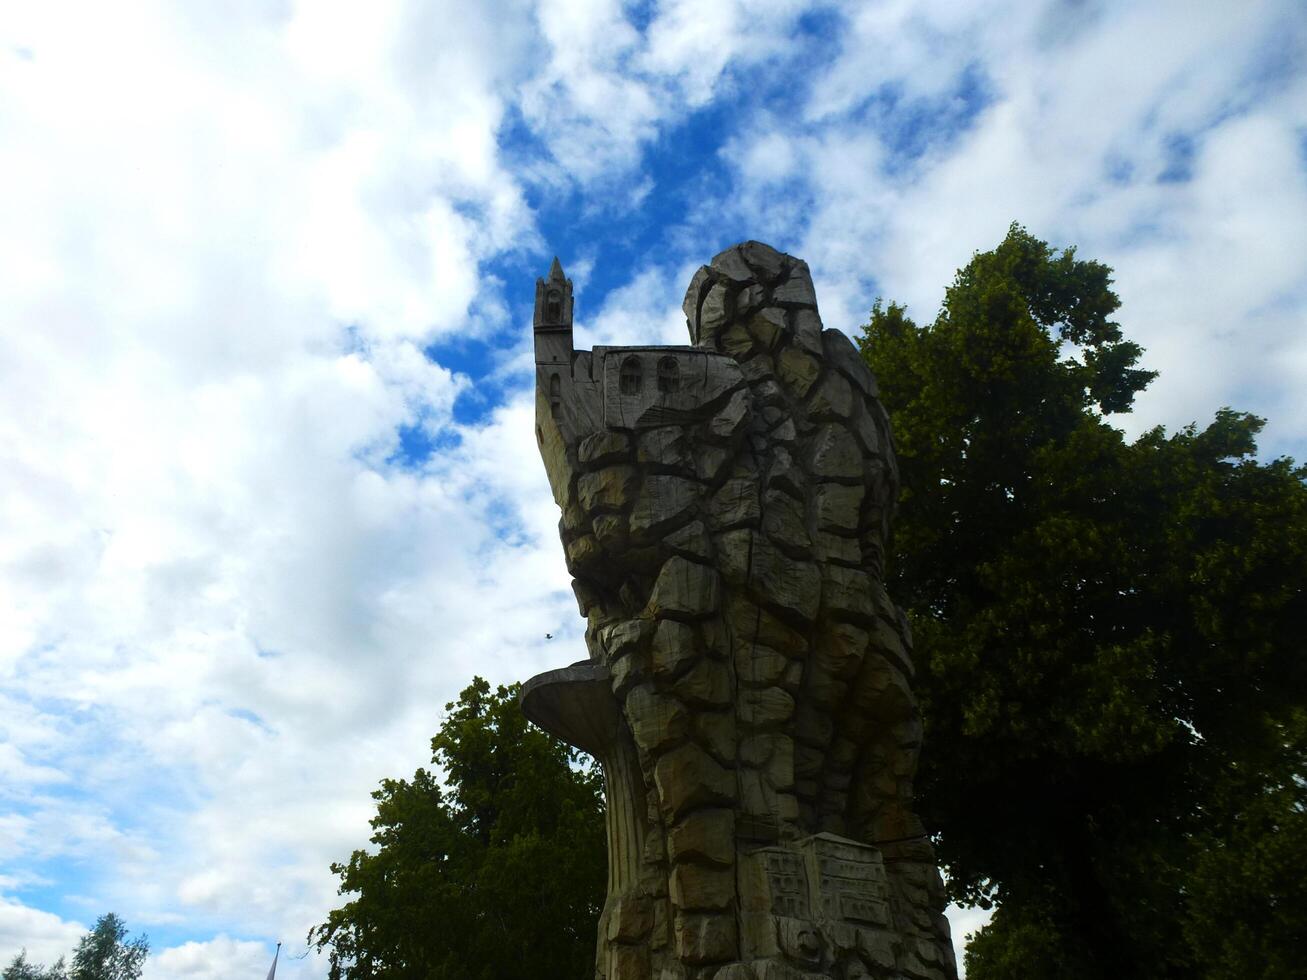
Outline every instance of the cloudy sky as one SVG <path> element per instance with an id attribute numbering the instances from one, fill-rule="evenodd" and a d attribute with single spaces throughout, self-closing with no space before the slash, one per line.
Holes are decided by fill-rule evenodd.
<path id="1" fill-rule="evenodd" d="M 530 421 L 528 334 L 534 281 L 557 252 L 577 286 L 578 342 L 685 342 L 680 300 L 693 268 L 734 241 L 756 237 L 810 260 L 827 324 L 855 333 L 878 294 L 929 320 L 956 268 L 1019 220 L 1038 236 L 1114 266 L 1123 326 L 1161 375 L 1125 426 L 1200 424 L 1226 403 L 1268 416 L 1264 454 L 1307 457 L 1307 22 L 1302 2 L 791 2 L 787 0 L 462 2 L 303 0 L 62 4 L 7 4 L 0 31 L 0 964 L 22 947 L 49 962 L 109 909 L 152 937 L 148 979 L 262 977 L 279 938 L 287 980 L 324 976 L 303 937 L 338 902 L 328 864 L 366 842 L 372 787 L 424 764 L 444 705 L 475 674 L 506 683 L 581 655 L 580 629 Z"/>

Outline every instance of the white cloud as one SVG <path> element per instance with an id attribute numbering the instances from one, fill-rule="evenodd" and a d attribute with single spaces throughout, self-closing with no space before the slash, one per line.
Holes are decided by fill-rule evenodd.
<path id="1" fill-rule="evenodd" d="M 520 92 L 522 109 L 567 176 L 589 182 L 630 168 L 637 163 L 640 145 L 654 136 L 661 107 L 648 81 L 627 73 L 626 64 L 640 46 L 640 35 L 629 25 L 617 0 L 544 0 L 535 10 L 545 67 Z"/>
<path id="2" fill-rule="evenodd" d="M 797 0 L 724 0 L 711 4 L 696 3 L 691 0 L 669 0 L 658 5 L 657 13 L 647 30 L 648 44 L 640 63 L 645 70 L 674 83 L 688 107 L 699 107 L 714 97 L 727 69 L 762 62 L 781 54 L 793 39 L 795 22 L 807 6 Z"/>
<path id="3" fill-rule="evenodd" d="M 685 315 L 681 307 L 687 285 L 697 266 L 685 265 L 678 267 L 652 266 L 641 271 L 628 283 L 609 292 L 599 310 L 578 321 L 575 343 L 579 350 L 599 345 L 660 344 L 685 345 L 690 342 Z M 707 261 L 711 256 L 704 255 L 703 260 Z"/>
<path id="4" fill-rule="evenodd" d="M 777 58 L 791 41 L 803 4 L 794 0 L 734 0 L 706 5 L 678 0 L 657 4 L 643 33 L 630 22 L 627 6 L 615 0 L 542 0 L 535 9 L 543 67 L 520 88 L 520 106 L 534 133 L 545 143 L 559 167 L 532 167 L 531 182 L 556 183 L 575 181 L 588 188 L 602 187 L 617 198 L 616 207 L 636 205 L 654 189 L 646 174 L 635 189 L 615 182 L 629 178 L 640 163 L 642 150 L 666 129 L 677 126 L 696 110 L 735 87 L 729 72 Z"/>
<path id="5" fill-rule="evenodd" d="M 0 762 L 6 775 L 3 853 L 18 871 L 59 860 L 65 890 L 87 894 L 87 919 L 111 908 L 135 925 L 183 921 L 240 935 L 302 934 L 335 903 L 328 863 L 365 842 L 375 781 L 424 765 L 442 706 L 475 671 L 509 682 L 546 660 L 542 637 L 571 615 L 549 520 L 504 536 L 490 512 L 519 513 L 510 489 L 469 473 L 491 456 L 505 430 L 498 422 L 466 433 L 465 446 L 424 473 L 389 466 L 402 424 L 459 437 L 451 406 L 468 381 L 424 357 L 422 345 L 454 330 L 474 336 L 502 323 L 501 286 L 479 270 L 488 256 L 535 244 L 533 219 L 499 157 L 496 132 L 519 69 L 502 11 L 459 8 L 456 16 L 395 3 L 359 16 L 357 7 L 244 8 L 216 21 L 199 12 L 141 8 L 111 14 L 46 6 L 8 24 L 1 54 L 4 122 L 0 303 L 6 311 L 0 444 L 7 472 L 0 510 L 3 537 Z M 159 957 L 174 975 L 195 975 L 193 946 Z M 543 515 L 549 500 L 542 475 L 529 470 L 529 513 Z M 0 934 L 0 959 L 25 941 L 13 930 Z"/>
<path id="6" fill-rule="evenodd" d="M 858 108 L 887 85 L 911 100 L 931 99 L 946 94 L 966 65 L 992 51 L 994 35 L 1023 29 L 1038 6 L 1028 4 L 959 2 L 955 0 L 890 0 L 886 2 L 842 5 L 845 18 L 838 53 L 812 85 L 812 93 L 803 113 L 810 121 L 825 121 Z"/>
<path id="7" fill-rule="evenodd" d="M 187 942 L 177 946 L 153 951 L 146 964 L 142 980 L 222 980 L 240 976 L 257 977 L 265 974 L 272 962 L 273 955 L 265 944 L 260 942 L 236 940 L 226 935 L 219 935 L 205 942 Z M 278 961 L 278 975 L 293 980 L 297 976 L 307 975 L 292 960 Z"/>

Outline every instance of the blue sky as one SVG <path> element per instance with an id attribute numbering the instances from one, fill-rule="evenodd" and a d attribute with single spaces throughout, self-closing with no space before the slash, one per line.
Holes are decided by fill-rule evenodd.
<path id="1" fill-rule="evenodd" d="M 233 3 L 31 4 L 0 17 L 0 556 L 0 962 L 22 947 L 50 961 L 107 909 L 153 938 L 149 980 L 263 975 L 276 939 L 298 954 L 305 934 L 337 901 L 328 866 L 365 842 L 373 786 L 424 764 L 442 708 L 475 673 L 506 683 L 579 656 L 581 631 L 556 535 L 556 514 L 532 441 L 528 330 L 535 278 L 557 253 L 577 285 L 578 343 L 685 342 L 680 299 L 694 269 L 731 242 L 756 237 L 810 261 L 826 324 L 854 333 L 879 295 L 929 320 L 955 270 L 1017 220 L 1043 238 L 1114 266 L 1124 328 L 1161 375 L 1122 424 L 1129 432 L 1204 421 L 1225 404 L 1267 416 L 1263 453 L 1307 458 L 1307 24 L 1299 2 L 1206 3 L 722 0 L 342 3 L 243 0 Z M 326 975 L 311 955 L 282 964 L 290 980 Z"/>

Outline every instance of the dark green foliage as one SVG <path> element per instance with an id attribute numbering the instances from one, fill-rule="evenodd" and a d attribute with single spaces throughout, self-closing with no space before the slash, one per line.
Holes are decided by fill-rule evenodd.
<path id="1" fill-rule="evenodd" d="M 1106 266 L 1058 253 L 1014 225 L 1004 242 L 960 271 L 935 322 L 919 328 L 899 306 L 877 304 L 861 342 L 892 418 L 905 489 L 895 527 L 889 587 L 913 618 L 927 740 L 919 786 L 920 809 L 940 835 L 939 852 L 959 900 L 1002 905 L 967 955 L 972 980 L 1014 977 L 1284 976 L 1305 937 L 1302 869 L 1307 867 L 1301 709 L 1307 699 L 1307 489 L 1304 470 L 1283 459 L 1263 464 L 1254 457 L 1261 419 L 1224 408 L 1202 431 L 1193 426 L 1169 437 L 1158 428 L 1129 443 L 1103 416 L 1126 410 L 1154 375 L 1136 368 L 1141 352 L 1109 318 L 1119 306 Z"/>
<path id="2" fill-rule="evenodd" d="M 66 968 L 62 957 L 50 968 L 28 962 L 25 950 L 16 957 L 0 976 L 0 980 L 138 980 L 142 973 L 149 949 L 148 939 L 144 935 L 128 940 L 125 922 L 115 914 L 109 913 L 100 917 L 92 930 L 80 939 L 74 952 L 71 966 Z"/>
<path id="3" fill-rule="evenodd" d="M 1307 773 L 1307 712 L 1298 712 L 1284 731 L 1286 754 L 1296 757 L 1292 776 L 1250 773 L 1248 778 L 1231 777 L 1216 805 L 1224 815 L 1225 834 L 1208 833 L 1197 842 L 1195 864 L 1185 881 L 1191 913 L 1185 922 L 1185 938 L 1204 965 L 1205 975 L 1216 980 L 1241 980 L 1250 976 L 1270 980 L 1290 980 L 1304 975 L 1304 951 L 1307 947 L 1307 821 L 1302 774 Z"/>
<path id="4" fill-rule="evenodd" d="M 575 752 L 527 723 L 517 705 L 517 686 L 492 690 L 478 677 L 453 704 L 432 743 L 433 761 L 447 776 L 447 789 L 428 771 L 419 769 L 411 780 L 385 780 L 374 794 L 378 814 L 372 819 L 374 852 L 355 851 L 347 864 L 332 865 L 341 880 L 340 893 L 356 896 L 310 933 L 309 942 L 329 954 L 332 980 L 509 980 L 544 977 L 579 978 L 592 976 L 597 921 L 604 895 L 606 862 L 600 774 L 593 768 L 577 768 Z"/>

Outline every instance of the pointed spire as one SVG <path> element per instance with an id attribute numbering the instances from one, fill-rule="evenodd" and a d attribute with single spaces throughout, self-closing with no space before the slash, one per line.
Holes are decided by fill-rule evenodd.
<path id="1" fill-rule="evenodd" d="M 572 325 L 573 293 L 572 283 L 566 277 L 560 261 L 556 255 L 552 262 L 547 279 L 536 279 L 536 298 L 534 324 L 536 329 L 566 329 L 570 331 Z"/>

